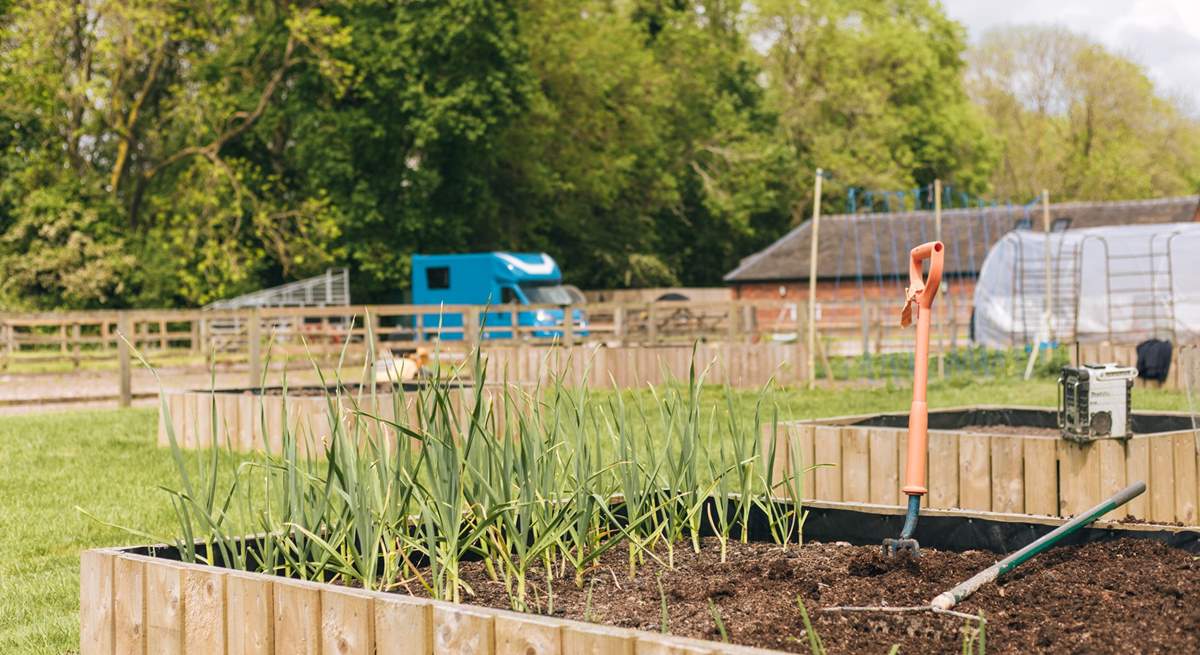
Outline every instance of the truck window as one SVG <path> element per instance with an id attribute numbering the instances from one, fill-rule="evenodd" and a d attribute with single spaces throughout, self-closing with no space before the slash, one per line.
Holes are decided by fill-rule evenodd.
<path id="1" fill-rule="evenodd" d="M 441 289 L 450 289 L 450 273 L 448 267 L 430 267 L 426 269 L 426 275 L 427 287 L 432 290 Z"/>
<path id="2" fill-rule="evenodd" d="M 501 304 L 519 304 L 520 300 L 517 295 L 515 290 L 511 287 L 506 286 L 501 288 Z"/>

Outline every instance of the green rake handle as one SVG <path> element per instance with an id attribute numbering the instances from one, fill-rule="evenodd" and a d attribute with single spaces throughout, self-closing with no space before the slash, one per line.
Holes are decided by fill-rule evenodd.
<path id="1" fill-rule="evenodd" d="M 1038 554 L 1052 547 L 1060 540 L 1093 522 L 1101 516 L 1123 505 L 1144 492 L 1146 488 L 1145 482 L 1137 482 L 1127 487 L 1105 501 L 1076 517 L 988 568 L 981 571 L 956 587 L 935 597 L 930 603 L 934 609 L 949 610 L 984 585 L 1009 572 Z"/>

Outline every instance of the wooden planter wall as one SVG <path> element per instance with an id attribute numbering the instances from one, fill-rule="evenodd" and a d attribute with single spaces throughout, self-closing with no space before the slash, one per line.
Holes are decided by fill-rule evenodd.
<path id="1" fill-rule="evenodd" d="M 698 375 L 707 370 L 706 383 L 759 387 L 774 377 L 778 380 L 793 378 L 796 345 L 772 342 L 756 344 L 698 344 L 694 355 L 691 347 L 598 347 L 588 345 L 556 348 L 494 347 L 487 349 L 489 379 L 530 390 L 538 386 L 549 388 L 559 376 L 567 386 L 587 385 L 592 388 L 635 388 L 672 381 L 686 382 L 694 360 Z M 318 456 L 323 450 L 322 442 L 330 433 L 329 405 L 324 396 L 270 395 L 219 391 L 164 391 L 166 413 L 160 406 L 158 445 L 169 445 L 166 427 L 169 421 L 182 448 L 203 448 L 212 445 L 214 432 L 222 445 L 229 444 L 240 451 L 262 450 L 266 444 L 277 453 L 281 444 L 285 411 L 291 435 L 301 434 L 300 447 L 307 452 L 309 435 Z M 381 393 L 374 396 L 353 394 L 361 411 L 396 422 L 394 395 Z M 404 393 L 400 398 L 408 413 L 407 424 L 416 424 L 415 393 Z M 451 397 L 460 407 L 469 406 L 471 391 L 452 390 Z M 487 385 L 484 393 L 489 398 L 503 392 L 504 385 Z M 343 403 L 340 420 L 346 421 L 354 406 L 348 400 Z M 518 403 L 524 399 L 524 394 L 513 392 L 509 397 Z"/>
<path id="2" fill-rule="evenodd" d="M 595 344 L 567 347 L 545 348 L 518 346 L 489 346 L 483 351 L 488 363 L 488 375 L 491 380 L 503 379 L 524 384 L 549 384 L 560 375 L 568 386 L 585 385 L 591 388 L 636 388 L 651 384 L 658 385 L 671 381 L 687 381 L 693 360 L 698 374 L 706 372 L 705 382 L 745 388 L 761 387 L 773 378 L 784 383 L 806 380 L 806 358 L 797 343 L 768 341 L 756 343 L 716 342 L 696 343 L 694 355 L 691 345 L 659 346 L 602 346 Z"/>
<path id="3" fill-rule="evenodd" d="M 114 549 L 86 551 L 81 557 L 81 655 L 428 655 L 767 655 L 775 652 L 492 609 L 420 599 L 405 595 L 372 592 L 140 556 Z"/>
<path id="4" fill-rule="evenodd" d="M 187 449 L 211 447 L 216 438 L 218 445 L 242 452 L 269 450 L 276 453 L 281 451 L 285 419 L 289 433 L 295 436 L 300 453 L 320 457 L 331 434 L 330 400 L 322 396 L 302 395 L 260 395 L 248 392 L 209 392 L 180 391 L 164 393 L 165 409 L 160 405 L 158 446 L 169 446 L 167 427 L 169 421 L 180 447 Z M 382 429 L 387 438 L 394 442 L 397 432 L 383 421 L 413 426 L 420 423 L 416 391 L 396 395 L 388 393 L 353 395 L 333 405 L 336 421 L 347 427 L 357 418 L 365 431 L 376 435 Z M 473 388 L 463 387 L 449 391 L 452 409 L 463 414 L 473 405 Z M 515 387 L 509 387 L 509 408 L 520 408 L 527 399 L 525 392 Z M 493 407 L 505 389 L 501 385 L 484 388 L 483 399 Z M 506 416 L 497 413 L 497 429 L 503 429 Z M 370 416 L 356 417 L 356 410 Z M 402 416 L 396 416 L 398 407 Z"/>
<path id="5" fill-rule="evenodd" d="M 1084 511 L 1134 481 L 1146 481 L 1148 492 L 1104 517 L 1112 521 L 1129 516 L 1156 522 L 1179 522 L 1185 525 L 1199 525 L 1197 513 L 1200 485 L 1196 471 L 1200 465 L 1194 432 L 1187 431 L 1135 436 L 1127 441 L 1103 440 L 1081 445 L 1054 437 L 971 434 L 956 431 L 930 430 L 928 449 L 928 492 L 923 499 L 923 507 L 1031 514 L 1066 517 Z M 764 454 L 774 441 L 776 456 L 772 464 L 776 481 L 790 471 L 803 470 L 814 465 L 829 464 L 804 473 L 803 492 L 806 499 L 898 505 L 906 502 L 900 488 L 903 483 L 907 444 L 907 429 L 828 425 L 796 422 L 764 427 Z"/>

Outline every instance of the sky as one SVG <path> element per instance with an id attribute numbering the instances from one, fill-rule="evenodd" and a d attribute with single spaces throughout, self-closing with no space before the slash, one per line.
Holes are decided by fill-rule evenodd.
<path id="1" fill-rule="evenodd" d="M 1200 0 L 942 0 L 947 14 L 967 26 L 972 42 L 992 27 L 1026 24 L 1056 24 L 1077 31 L 1142 64 L 1161 91 L 1181 95 L 1190 103 L 1190 113 L 1200 116 Z"/>

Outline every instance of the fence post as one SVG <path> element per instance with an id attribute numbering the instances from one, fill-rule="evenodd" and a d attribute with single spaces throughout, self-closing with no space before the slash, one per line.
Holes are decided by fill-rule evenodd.
<path id="1" fill-rule="evenodd" d="M 81 327 L 80 323 L 74 323 L 72 326 L 72 355 L 74 368 L 78 369 L 81 364 L 81 347 L 80 343 L 81 339 Z"/>
<path id="2" fill-rule="evenodd" d="M 261 317 L 259 309 L 255 308 L 249 312 L 248 325 L 248 364 L 249 368 L 248 379 L 248 388 L 256 388 L 262 383 L 261 338 Z"/>
<path id="3" fill-rule="evenodd" d="M 736 342 L 739 328 L 738 305 L 737 301 L 731 301 L 729 305 L 728 314 L 728 324 L 727 328 L 728 332 L 727 341 L 731 344 Z"/>
<path id="4" fill-rule="evenodd" d="M 620 346 L 625 346 L 625 309 L 624 305 L 617 305 L 614 309 L 613 319 L 614 323 L 614 336 Z"/>
<path id="5" fill-rule="evenodd" d="M 14 337 L 12 324 L 7 321 L 3 322 L 3 333 L 5 341 L 4 348 L 4 354 L 3 369 L 7 370 L 12 360 L 14 347 Z"/>
<path id="6" fill-rule="evenodd" d="M 479 310 L 475 307 L 469 307 L 463 315 L 463 325 L 462 327 L 463 339 L 469 351 L 473 351 L 479 342 L 480 336 Z"/>
<path id="7" fill-rule="evenodd" d="M 201 321 L 198 319 L 194 319 L 189 322 L 189 329 L 190 333 L 189 342 L 189 352 L 194 355 L 202 352 L 200 345 L 200 329 Z"/>
<path id="8" fill-rule="evenodd" d="M 652 301 L 647 304 L 647 329 L 648 341 L 651 343 L 657 343 L 658 339 L 658 335 L 657 324 L 655 314 L 655 303 Z"/>
<path id="9" fill-rule="evenodd" d="M 119 407 L 130 407 L 132 399 L 131 372 L 131 352 L 130 345 L 133 335 L 132 323 L 128 311 L 122 310 L 118 312 L 117 328 L 118 332 L 119 403 Z"/>
<path id="10" fill-rule="evenodd" d="M 564 332 L 563 330 L 564 340 L 564 345 L 569 348 L 575 346 L 574 321 L 574 307 L 568 304 L 563 310 Z"/>

